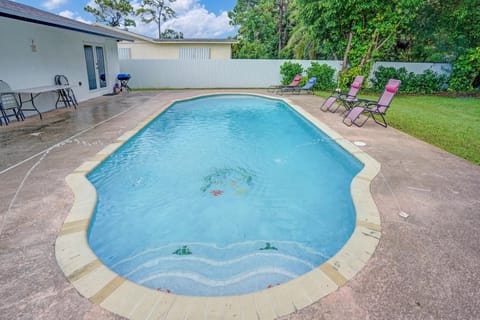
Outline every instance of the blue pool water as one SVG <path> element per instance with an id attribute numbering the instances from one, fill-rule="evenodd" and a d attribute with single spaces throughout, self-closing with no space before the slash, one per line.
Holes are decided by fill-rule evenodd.
<path id="1" fill-rule="evenodd" d="M 286 282 L 317 267 L 337 253 L 354 231 L 355 213 L 350 194 L 350 183 L 363 165 L 283 102 L 266 98 L 243 95 L 218 95 L 177 102 L 113 154 L 87 177 L 98 191 L 98 203 L 89 229 L 88 240 L 91 247 L 103 263 L 122 276 L 145 286 L 178 294 L 212 296 L 235 295 L 249 293 Z"/>

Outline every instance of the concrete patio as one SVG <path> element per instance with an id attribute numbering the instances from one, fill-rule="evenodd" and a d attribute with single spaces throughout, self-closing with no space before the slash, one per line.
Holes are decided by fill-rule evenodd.
<path id="1" fill-rule="evenodd" d="M 286 97 L 351 141 L 363 141 L 367 145 L 361 148 L 382 164 L 381 172 L 372 183 L 372 193 L 381 215 L 382 223 L 382 237 L 374 255 L 360 272 L 344 286 L 321 300 L 283 319 L 480 319 L 480 271 L 480 236 L 480 167 L 391 128 L 384 129 L 370 121 L 362 128 L 350 128 L 343 125 L 338 114 L 324 113 L 318 109 L 323 99 L 309 95 L 291 95 Z M 78 110 L 60 109 L 44 114 L 44 121 L 35 116 L 22 122 L 0 127 L 0 262 L 0 319 L 114 319 L 120 318 L 82 297 L 67 280 L 57 264 L 54 252 L 55 239 L 73 202 L 73 194 L 64 179 L 87 158 L 92 156 L 144 119 L 175 99 L 222 91 L 204 90 L 139 91 L 123 95 L 101 97 L 81 103 Z M 411 215 L 405 219 L 398 215 L 402 211 Z M 266 94 L 265 89 L 249 92 Z"/>

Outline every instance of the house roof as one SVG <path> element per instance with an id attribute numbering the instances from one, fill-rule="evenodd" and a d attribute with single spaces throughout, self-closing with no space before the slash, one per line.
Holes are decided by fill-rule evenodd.
<path id="1" fill-rule="evenodd" d="M 119 40 L 133 41 L 134 39 L 127 35 L 120 33 L 115 30 L 104 29 L 97 26 L 84 23 L 44 11 L 26 5 L 11 1 L 4 0 L 0 0 L 0 16 L 23 21 L 64 29 L 112 38 Z"/>
<path id="2" fill-rule="evenodd" d="M 109 30 L 113 30 L 135 39 L 137 40 L 141 40 L 153 43 L 168 43 L 172 44 L 187 43 L 202 43 L 223 44 L 233 44 L 238 42 L 237 40 L 229 39 L 200 38 L 180 39 L 157 39 L 148 37 L 126 30 L 116 29 L 112 27 L 98 24 L 95 24 L 95 26 Z"/>

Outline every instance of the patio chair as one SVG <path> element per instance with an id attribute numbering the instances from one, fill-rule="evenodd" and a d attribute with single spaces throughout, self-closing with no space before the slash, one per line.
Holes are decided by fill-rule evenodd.
<path id="1" fill-rule="evenodd" d="M 57 101 L 55 105 L 57 109 L 57 106 L 60 101 L 64 103 L 64 105 L 70 107 L 72 104 L 76 110 L 78 103 L 72 88 L 65 88 L 67 89 L 63 89 L 59 90 L 58 95 Z M 69 81 L 65 75 L 57 75 L 54 77 L 54 81 L 56 85 L 69 85 Z"/>
<path id="2" fill-rule="evenodd" d="M 297 88 L 298 86 L 298 85 L 302 79 L 302 76 L 300 75 L 296 75 L 290 84 L 282 86 L 280 86 L 280 93 L 291 91 Z"/>
<path id="3" fill-rule="evenodd" d="M 340 106 L 344 106 L 347 111 L 351 109 L 352 105 L 357 101 L 356 97 L 361 87 L 364 80 L 364 76 L 356 76 L 354 80 L 351 85 L 350 90 L 347 92 L 334 91 L 331 96 L 328 97 L 321 106 L 320 109 L 324 111 L 336 112 Z M 335 107 L 335 102 L 338 104 Z"/>
<path id="4" fill-rule="evenodd" d="M 299 83 L 301 81 L 302 77 L 301 75 L 296 75 L 293 79 L 291 83 L 287 85 L 274 85 L 270 86 L 267 90 L 269 92 L 277 93 L 280 89 L 280 91 L 284 88 L 292 88 L 296 87 Z"/>
<path id="5" fill-rule="evenodd" d="M 0 79 L 0 112 L 3 119 L 6 125 L 10 122 L 9 118 L 14 117 L 19 121 L 25 119 L 24 115 L 20 108 L 20 105 L 15 94 L 7 83 Z"/>
<path id="6" fill-rule="evenodd" d="M 370 117 L 378 124 L 386 128 L 387 126 L 387 122 L 385 118 L 386 113 L 395 95 L 399 89 L 401 82 L 400 80 L 390 79 L 385 87 L 384 91 L 377 101 L 372 101 L 364 99 L 358 99 L 358 101 L 347 114 L 342 121 L 349 127 L 353 124 L 359 127 L 363 126 Z M 365 113 L 367 114 L 364 120 L 360 120 L 360 116 Z"/>
<path id="7" fill-rule="evenodd" d="M 317 82 L 317 78 L 315 77 L 313 77 L 308 80 L 308 82 L 302 87 L 296 87 L 292 89 L 293 91 L 298 93 L 299 94 L 302 92 L 312 93 L 313 95 L 313 88 L 316 82 Z"/>

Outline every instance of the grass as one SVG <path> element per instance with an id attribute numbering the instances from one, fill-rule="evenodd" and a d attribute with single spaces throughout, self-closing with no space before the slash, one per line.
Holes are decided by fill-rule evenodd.
<path id="1" fill-rule="evenodd" d="M 386 117 L 389 125 L 419 139 L 436 146 L 480 166 L 480 99 L 476 98 L 459 98 L 436 96 L 414 96 L 398 95 L 394 99 Z M 365 95 L 359 97 L 373 100 L 377 100 L 378 96 Z M 326 96 L 322 92 L 321 96 Z"/>

